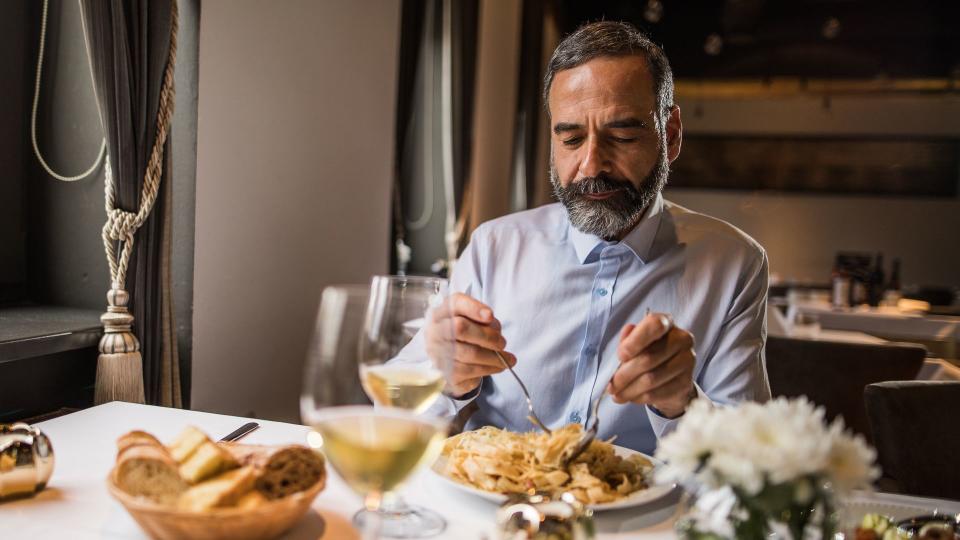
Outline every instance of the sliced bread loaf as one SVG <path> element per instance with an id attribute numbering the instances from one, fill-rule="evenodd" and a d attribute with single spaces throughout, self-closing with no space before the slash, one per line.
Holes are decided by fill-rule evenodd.
<path id="1" fill-rule="evenodd" d="M 231 506 L 235 504 L 245 495 L 252 492 L 256 477 L 253 467 L 242 467 L 222 474 L 212 479 L 200 483 L 191 487 L 180 496 L 178 506 L 182 509 L 193 511 L 203 511 L 219 507 Z"/>
<path id="2" fill-rule="evenodd" d="M 188 459 L 202 444 L 211 442 L 205 433 L 193 426 L 187 426 L 168 448 L 172 457 L 178 463 L 182 463 Z"/>
<path id="3" fill-rule="evenodd" d="M 180 475 L 191 484 L 196 484 L 226 471 L 237 468 L 239 464 L 232 454 L 217 444 L 210 442 L 204 442 L 180 465 Z"/>
<path id="4" fill-rule="evenodd" d="M 138 446 L 150 446 L 162 449 L 164 448 L 161 442 L 154 436 L 144 431 L 134 430 L 123 435 L 117 439 L 117 454 L 118 458 L 126 449 Z"/>
<path id="5" fill-rule="evenodd" d="M 179 473 L 177 465 L 162 446 L 141 445 L 128 447 L 119 456 L 114 472 L 116 485 L 129 494 L 146 498 L 162 504 L 174 504 L 188 486 Z"/>

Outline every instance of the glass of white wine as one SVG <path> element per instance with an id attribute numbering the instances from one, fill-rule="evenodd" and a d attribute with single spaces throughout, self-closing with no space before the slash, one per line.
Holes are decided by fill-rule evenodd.
<path id="1" fill-rule="evenodd" d="M 301 404 L 302 419 L 316 431 L 310 437 L 312 446 L 321 448 L 332 467 L 343 481 L 364 498 L 364 508 L 353 519 L 367 538 L 391 535 L 397 527 L 391 527 L 393 512 L 381 512 L 385 496 L 396 488 L 421 465 L 432 461 L 441 449 L 447 426 L 445 420 L 427 415 L 418 415 L 411 409 L 370 405 L 359 377 L 365 352 L 369 348 L 366 329 L 376 317 L 370 309 L 375 301 L 369 286 L 334 286 L 324 290 L 307 360 Z M 415 530 L 424 530 L 413 515 Z M 449 354 L 452 360 L 452 345 Z"/>
<path id="2" fill-rule="evenodd" d="M 430 410 L 445 386 L 445 371 L 452 365 L 454 341 L 451 319 L 433 316 L 447 309 L 445 305 L 449 298 L 447 281 L 441 278 L 406 276 L 377 276 L 372 279 L 365 323 L 359 346 L 359 375 L 366 393 L 378 407 L 417 414 L 420 419 L 434 417 Z M 397 493 L 390 493 L 381 509 L 382 535 L 396 538 L 419 538 L 437 535 L 445 529 L 446 523 L 440 515 L 423 507 L 408 505 Z M 425 342 L 425 321 L 429 318 L 435 320 L 430 331 L 443 333 L 442 339 L 433 339 L 429 348 Z"/>
<path id="3" fill-rule="evenodd" d="M 360 378 L 368 396 L 378 405 L 404 409 L 422 413 L 434 403 L 443 390 L 445 383 L 443 371 L 448 362 L 427 356 L 422 329 L 429 314 L 442 307 L 447 300 L 447 281 L 441 278 L 406 276 L 376 276 L 372 279 L 366 321 L 360 343 Z"/>

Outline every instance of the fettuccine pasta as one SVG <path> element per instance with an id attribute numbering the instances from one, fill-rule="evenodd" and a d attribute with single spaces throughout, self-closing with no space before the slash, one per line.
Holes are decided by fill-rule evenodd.
<path id="1" fill-rule="evenodd" d="M 616 455 L 611 443 L 597 440 L 565 470 L 561 464 L 582 436 L 582 427 L 578 424 L 570 424 L 548 435 L 540 432 L 518 433 L 487 427 L 453 436 L 446 441 L 442 454 L 446 457 L 445 474 L 461 482 L 487 491 L 506 494 L 544 492 L 556 496 L 564 492 L 571 492 L 583 504 L 611 502 L 647 487 L 643 476 L 653 467 L 650 461 L 639 455 L 622 458 Z"/>

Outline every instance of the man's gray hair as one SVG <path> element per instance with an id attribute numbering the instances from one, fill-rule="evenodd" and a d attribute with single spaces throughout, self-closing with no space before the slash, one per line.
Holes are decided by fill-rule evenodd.
<path id="1" fill-rule="evenodd" d="M 550 113 L 548 100 L 553 78 L 558 71 L 575 68 L 597 57 L 616 57 L 639 55 L 646 58 L 653 80 L 653 90 L 657 107 L 656 119 L 658 132 L 664 133 L 667 119 L 674 106 L 674 89 L 672 72 L 667 58 L 660 47 L 654 43 L 643 33 L 631 24 L 611 21 L 601 21 L 585 24 L 562 40 L 554 52 L 547 66 L 543 90 L 543 101 L 549 117 Z"/>

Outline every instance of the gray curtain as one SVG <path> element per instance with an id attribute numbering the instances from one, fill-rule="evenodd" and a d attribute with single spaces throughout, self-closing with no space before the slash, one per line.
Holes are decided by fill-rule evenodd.
<path id="1" fill-rule="evenodd" d="M 408 272 L 429 273 L 433 262 L 447 257 L 445 199 L 452 195 L 455 211 L 458 249 L 462 250 L 474 228 L 484 221 L 552 201 L 549 180 L 549 130 L 539 95 L 545 65 L 559 40 L 556 17 L 556 0 L 405 0 L 403 4 L 396 147 L 397 168 L 394 201 L 394 234 L 414 249 Z M 451 103 L 450 122 L 444 122 L 444 99 Z M 449 55 L 449 68 L 444 69 L 445 53 Z"/>
<path id="2" fill-rule="evenodd" d="M 445 236 L 449 206 L 452 201 L 454 218 L 462 211 L 465 180 L 470 163 L 479 0 L 404 0 L 402 6 L 402 24 L 399 61 L 393 232 L 395 239 L 404 241 L 413 247 L 413 257 L 406 271 L 415 274 L 431 273 L 431 263 L 448 258 Z M 393 271 L 398 269 L 396 257 L 391 257 Z M 444 99 L 449 103 L 449 110 L 444 110 Z"/>
<path id="3" fill-rule="evenodd" d="M 159 97 L 170 49 L 170 34 L 176 0 L 81 0 L 87 36 L 91 52 L 95 87 L 100 107 L 117 194 L 117 207 L 130 212 L 137 212 L 148 159 L 156 137 Z M 144 390 L 147 404 L 181 407 L 182 400 L 170 282 L 170 138 L 165 142 L 163 173 L 158 197 L 149 218 L 135 234 L 134 250 L 127 274 L 125 288 L 130 294 L 130 310 L 135 318 L 133 329 L 140 342 L 143 359 Z M 103 284 L 105 292 L 110 284 Z"/>

